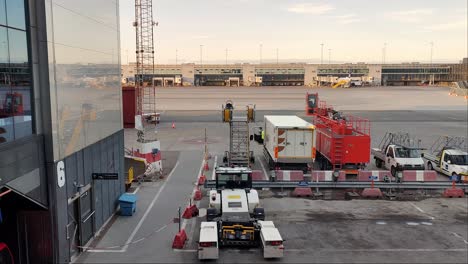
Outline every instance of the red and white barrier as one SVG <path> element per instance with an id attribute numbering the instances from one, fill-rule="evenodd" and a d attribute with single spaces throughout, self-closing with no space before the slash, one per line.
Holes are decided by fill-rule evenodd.
<path id="1" fill-rule="evenodd" d="M 434 171 L 430 171 L 424 170 L 426 171 L 420 170 L 406 170 L 404 171 L 403 172 L 403 181 L 411 181 L 422 182 L 433 181 L 437 181 L 437 173 Z"/>
<path id="2" fill-rule="evenodd" d="M 390 178 L 391 179 L 393 178 L 390 172 L 391 171 L 361 171 L 361 169 L 358 173 L 358 181 L 370 181 L 372 180 L 368 178 L 371 176 L 376 176 L 379 178 L 375 180 L 373 181 L 383 181 L 384 177 L 386 176 Z"/>
<path id="3" fill-rule="evenodd" d="M 311 181 L 334 181 L 333 178 L 333 171 L 312 171 L 311 176 Z M 345 181 L 346 179 L 346 175 L 344 171 L 340 171 L 339 174 L 338 181 Z"/>
<path id="4" fill-rule="evenodd" d="M 277 170 L 276 173 L 276 180 L 279 181 L 304 181 L 304 176 L 303 171 L 291 171 L 281 170 Z"/>
<path id="5" fill-rule="evenodd" d="M 258 181 L 265 180 L 263 172 L 260 170 L 253 170 L 252 173 L 252 180 L 254 181 Z"/>

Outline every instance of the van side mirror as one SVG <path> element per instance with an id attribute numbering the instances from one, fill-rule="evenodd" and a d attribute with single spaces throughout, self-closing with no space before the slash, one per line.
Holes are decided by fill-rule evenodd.
<path id="1" fill-rule="evenodd" d="M 254 137 L 253 135 L 250 135 L 250 141 L 253 141 Z"/>
<path id="2" fill-rule="evenodd" d="M 421 153 L 421 157 L 424 158 L 424 153 Z"/>

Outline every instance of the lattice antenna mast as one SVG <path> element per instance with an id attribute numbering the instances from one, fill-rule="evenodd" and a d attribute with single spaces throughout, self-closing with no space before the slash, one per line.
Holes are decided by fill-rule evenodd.
<path id="1" fill-rule="evenodd" d="M 153 21 L 152 0 L 135 0 L 135 21 L 133 25 L 136 29 L 136 77 L 136 114 L 146 118 L 149 121 L 156 113 L 156 93 L 152 77 L 149 79 L 144 79 L 145 76 L 153 76 L 154 72 L 154 52 L 153 27 L 158 24 Z"/>

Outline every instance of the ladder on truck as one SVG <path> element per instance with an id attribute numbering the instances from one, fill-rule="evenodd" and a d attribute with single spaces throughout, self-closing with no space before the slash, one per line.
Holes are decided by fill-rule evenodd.
<path id="1" fill-rule="evenodd" d="M 382 139 L 379 145 L 379 148 L 384 151 L 385 150 L 387 146 L 392 144 L 401 146 L 405 148 L 414 149 L 421 149 L 421 140 L 411 137 L 409 133 L 401 132 L 387 132 L 383 138 Z"/>
<path id="2" fill-rule="evenodd" d="M 230 137 L 229 160 L 230 165 L 236 165 L 246 167 L 249 165 L 250 156 L 249 135 L 249 126 L 248 122 L 247 117 L 233 117 L 230 123 Z"/>
<path id="3" fill-rule="evenodd" d="M 438 156 L 440 156 L 441 152 L 445 149 L 451 148 L 456 149 L 461 149 L 459 150 L 467 151 L 467 142 L 466 138 L 462 137 L 446 136 L 440 136 L 433 144 L 430 148 L 430 151 Z"/>
<path id="4" fill-rule="evenodd" d="M 249 123 L 254 121 L 254 106 L 247 106 L 247 112 L 245 116 L 233 116 L 234 111 L 234 107 L 232 101 L 227 101 L 226 106 L 223 105 L 223 122 L 228 122 L 230 126 L 230 130 L 229 151 L 226 151 L 223 162 L 228 164 L 230 166 L 234 166 L 249 167 L 252 162 L 253 164 L 253 153 L 250 149 L 250 134 Z"/>

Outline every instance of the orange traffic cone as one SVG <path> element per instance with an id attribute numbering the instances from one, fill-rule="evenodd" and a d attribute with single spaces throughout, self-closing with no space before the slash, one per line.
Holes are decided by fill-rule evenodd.
<path id="1" fill-rule="evenodd" d="M 176 127 L 175 128 L 175 124 L 176 123 L 172 122 L 172 128 L 175 129 Z"/>

